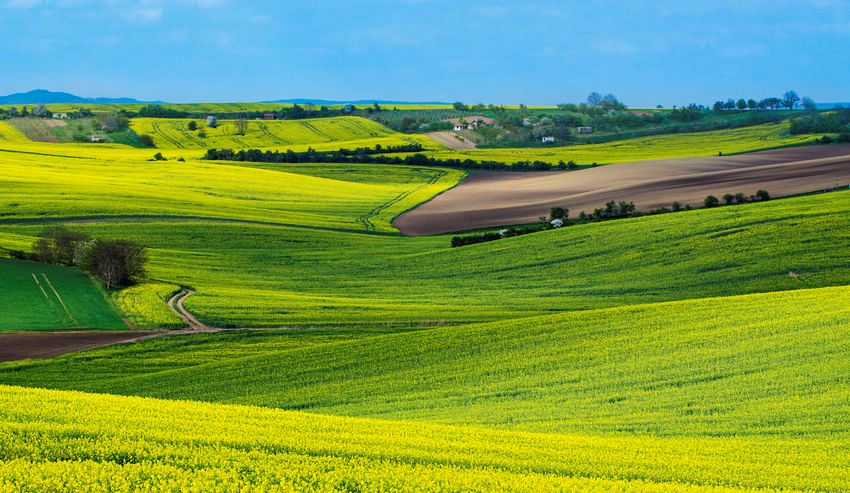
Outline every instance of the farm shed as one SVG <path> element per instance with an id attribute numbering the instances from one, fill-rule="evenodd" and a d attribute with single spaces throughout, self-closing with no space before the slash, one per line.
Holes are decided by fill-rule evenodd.
<path id="1" fill-rule="evenodd" d="M 555 137 L 553 136 L 543 136 L 541 139 L 542 143 L 551 143 L 555 142 Z"/>
<path id="2" fill-rule="evenodd" d="M 92 135 L 91 138 L 91 142 L 94 143 L 104 142 L 106 141 L 106 137 L 99 135 Z"/>
<path id="3" fill-rule="evenodd" d="M 577 127 L 577 133 L 580 134 L 590 134 L 593 132 L 592 127 Z"/>
<path id="4" fill-rule="evenodd" d="M 264 120 L 275 120 L 276 118 L 276 114 L 273 112 L 267 111 L 262 113 L 264 114 L 262 115 Z"/>
<path id="5" fill-rule="evenodd" d="M 67 119 L 67 113 L 53 113 L 52 116 L 55 119 Z"/>

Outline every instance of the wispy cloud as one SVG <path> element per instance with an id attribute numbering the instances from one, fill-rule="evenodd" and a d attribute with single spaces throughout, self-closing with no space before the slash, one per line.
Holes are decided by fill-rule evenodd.
<path id="1" fill-rule="evenodd" d="M 156 22 L 162 20 L 163 12 L 162 8 L 156 7 L 135 7 L 127 10 L 122 13 L 122 17 L 131 23 L 144 24 Z"/>

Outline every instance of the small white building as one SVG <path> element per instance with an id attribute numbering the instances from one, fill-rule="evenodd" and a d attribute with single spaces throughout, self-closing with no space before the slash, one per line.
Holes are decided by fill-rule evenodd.
<path id="1" fill-rule="evenodd" d="M 91 142 L 94 143 L 106 142 L 106 137 L 99 135 L 92 135 L 91 138 Z"/>
<path id="2" fill-rule="evenodd" d="M 563 226 L 564 224 L 563 220 L 559 219 L 554 219 L 550 221 L 551 226 L 554 228 L 559 228 Z"/>
<path id="3" fill-rule="evenodd" d="M 453 127 L 453 130 L 458 132 L 466 130 L 467 128 L 466 124 L 462 123 L 455 123 Z"/>
<path id="4" fill-rule="evenodd" d="M 593 132 L 592 127 L 577 127 L 577 133 L 580 134 L 590 134 Z"/>
<path id="5" fill-rule="evenodd" d="M 544 143 L 554 143 L 555 141 L 555 137 L 553 136 L 544 136 L 541 138 L 541 142 Z"/>
<path id="6" fill-rule="evenodd" d="M 530 119 L 526 117 L 527 118 L 523 118 L 522 123 L 523 126 L 531 126 L 532 123 Z"/>
<path id="7" fill-rule="evenodd" d="M 53 113 L 52 116 L 52 118 L 57 119 L 67 119 L 67 113 Z"/>

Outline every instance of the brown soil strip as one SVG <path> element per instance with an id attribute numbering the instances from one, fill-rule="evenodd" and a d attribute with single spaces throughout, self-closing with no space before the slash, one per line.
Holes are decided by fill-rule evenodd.
<path id="1" fill-rule="evenodd" d="M 42 359 L 114 344 L 131 342 L 160 335 L 162 331 L 115 332 L 99 331 L 67 332 L 50 332 L 4 333 L 0 334 L 0 362 L 27 359 Z"/>
<path id="2" fill-rule="evenodd" d="M 468 139 L 464 138 L 462 141 L 455 133 L 448 131 L 441 132 L 435 132 L 426 134 L 429 138 L 451 149 L 458 150 L 467 150 L 476 148 L 476 144 Z"/>
<path id="3" fill-rule="evenodd" d="M 611 200 L 633 201 L 640 210 L 669 206 L 676 200 L 682 204 L 702 205 L 705 196 L 741 193 L 751 195 L 762 188 L 775 197 L 815 191 L 850 183 L 850 145 L 823 145 L 792 148 L 722 157 L 666 159 L 610 165 L 578 171 L 522 173 L 514 172 L 482 172 L 471 174 L 463 183 L 397 218 L 394 226 L 406 235 L 423 235 L 532 222 L 555 206 L 568 207 L 573 218 L 582 210 L 589 212 Z"/>

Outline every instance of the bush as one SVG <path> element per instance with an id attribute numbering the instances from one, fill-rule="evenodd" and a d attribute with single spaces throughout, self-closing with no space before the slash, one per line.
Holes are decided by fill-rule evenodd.
<path id="1" fill-rule="evenodd" d="M 32 258 L 38 261 L 68 266 L 79 265 L 83 250 L 91 239 L 89 235 L 81 232 L 73 232 L 62 226 L 52 226 L 44 229 L 33 245 L 34 252 Z"/>
<path id="2" fill-rule="evenodd" d="M 719 205 L 719 201 L 715 196 L 711 195 L 709 195 L 704 199 L 704 203 L 705 207 L 710 208 Z"/>
<path id="3" fill-rule="evenodd" d="M 127 286 L 132 284 L 145 275 L 145 264 L 147 260 L 147 254 L 145 248 L 129 240 L 97 240 L 91 245 L 81 263 L 83 268 L 102 279 L 108 288 Z"/>
<path id="4" fill-rule="evenodd" d="M 837 142 L 842 143 L 850 143 L 850 133 L 841 133 L 837 138 Z"/>
<path id="5" fill-rule="evenodd" d="M 161 152 L 157 152 L 153 157 L 154 160 L 159 161 L 167 161 L 167 158 L 164 157 Z"/>
<path id="6" fill-rule="evenodd" d="M 733 204 L 735 200 L 735 196 L 731 194 L 725 194 L 723 197 L 724 202 L 728 205 L 729 205 Z"/>
<path id="7" fill-rule="evenodd" d="M 768 192 L 763 189 L 761 189 L 756 192 L 755 196 L 760 200 L 765 201 L 770 200 L 770 196 Z"/>
<path id="8" fill-rule="evenodd" d="M 197 130 L 198 128 L 198 123 L 193 120 L 188 123 L 188 130 L 193 131 Z"/>
<path id="9" fill-rule="evenodd" d="M 569 214 L 569 210 L 562 207 L 553 207 L 550 211 L 550 220 L 558 219 L 563 220 L 567 218 Z"/>
<path id="10" fill-rule="evenodd" d="M 139 135 L 139 140 L 140 144 L 146 147 L 154 147 L 154 142 L 151 136 L 146 134 L 141 134 L 143 135 Z"/>

